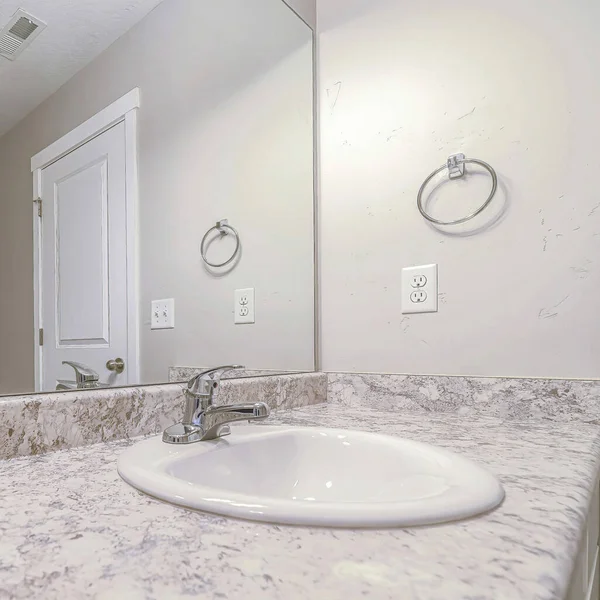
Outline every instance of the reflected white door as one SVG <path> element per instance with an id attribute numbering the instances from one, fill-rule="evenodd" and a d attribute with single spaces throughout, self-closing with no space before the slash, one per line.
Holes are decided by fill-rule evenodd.
<path id="1" fill-rule="evenodd" d="M 100 382 L 112 385 L 127 385 L 128 381 L 127 357 L 128 353 L 127 226 L 125 142 L 125 124 L 121 122 L 42 170 L 41 192 L 43 211 L 41 226 L 41 313 L 44 339 L 41 351 L 41 391 L 54 390 L 58 380 L 75 380 L 74 371 L 62 361 L 85 363 L 100 375 Z M 125 370 L 119 374 L 106 368 L 107 362 L 118 358 L 125 360 Z"/>

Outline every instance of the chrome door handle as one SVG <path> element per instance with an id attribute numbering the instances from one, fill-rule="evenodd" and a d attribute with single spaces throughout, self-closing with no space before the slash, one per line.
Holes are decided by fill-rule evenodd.
<path id="1" fill-rule="evenodd" d="M 106 367 L 109 371 L 113 371 L 119 374 L 123 372 L 125 368 L 125 364 L 122 358 L 118 358 L 116 359 L 107 361 Z"/>

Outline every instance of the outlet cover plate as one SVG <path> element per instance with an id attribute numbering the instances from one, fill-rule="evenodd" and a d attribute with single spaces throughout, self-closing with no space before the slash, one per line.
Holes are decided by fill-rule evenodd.
<path id="1" fill-rule="evenodd" d="M 245 289 L 239 289 L 235 290 L 234 319 L 234 324 L 251 324 L 255 323 L 255 288 L 247 288 Z"/>
<path id="2" fill-rule="evenodd" d="M 438 268 L 437 264 L 430 264 L 428 265 L 402 268 L 402 278 L 401 282 L 402 286 L 401 299 L 402 313 L 406 314 L 438 312 Z"/>
<path id="3" fill-rule="evenodd" d="M 164 299 L 162 300 L 158 300 L 152 301 L 151 308 L 151 330 L 164 329 L 174 329 L 175 325 L 174 306 L 174 299 Z"/>

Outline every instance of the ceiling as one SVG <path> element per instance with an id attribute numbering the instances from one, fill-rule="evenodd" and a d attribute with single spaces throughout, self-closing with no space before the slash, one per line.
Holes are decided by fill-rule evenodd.
<path id="1" fill-rule="evenodd" d="M 163 0 L 0 0 L 0 29 L 4 27 L 19 7 L 45 22 L 49 25 L 14 62 L 0 57 L 0 137 L 9 130 L 134 25 Z"/>

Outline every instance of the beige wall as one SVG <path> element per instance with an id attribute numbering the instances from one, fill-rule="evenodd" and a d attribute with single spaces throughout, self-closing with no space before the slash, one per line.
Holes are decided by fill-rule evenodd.
<path id="1" fill-rule="evenodd" d="M 34 382 L 33 277 L 32 198 L 31 172 L 25 154 L 28 148 L 34 148 L 27 139 L 19 139 L 19 132 L 12 132 L 0 139 L 0 393 L 33 391 Z"/>
<path id="2" fill-rule="evenodd" d="M 403 0 L 319 0 L 322 146 L 321 249 L 323 368 L 330 370 L 522 376 L 600 377 L 600 267 L 600 198 L 598 194 L 600 74 L 599 4 L 580 0 L 570 2 L 469 0 L 418 2 Z M 494 203 L 481 220 L 443 232 L 430 227 L 418 213 L 415 202 L 420 183 L 452 153 L 459 152 L 491 162 L 503 184 Z M 438 262 L 440 302 L 439 313 L 407 316 L 400 313 L 401 267 Z M 475 176 L 468 182 L 456 182 L 440 190 L 436 210 L 446 218 L 467 213 L 486 196 L 490 179 Z M 488 219 L 501 215 L 492 227 Z"/>
<path id="3" fill-rule="evenodd" d="M 141 88 L 140 131 L 140 249 L 143 381 L 166 381 L 168 365 L 242 361 L 252 368 L 308 369 L 312 367 L 312 176 L 310 31 L 283 4 L 274 0 L 203 2 L 195 0 L 167 0 L 0 140 L 0 393 L 33 390 L 32 222 L 30 157 L 137 85 Z M 227 217 L 241 231 L 245 257 L 236 270 L 224 278 L 211 277 L 202 267 L 198 247 L 203 232 L 220 217 Z M 253 286 L 257 287 L 257 326 L 233 326 L 233 289 Z M 149 332 L 150 299 L 176 298 L 176 330 Z"/>

